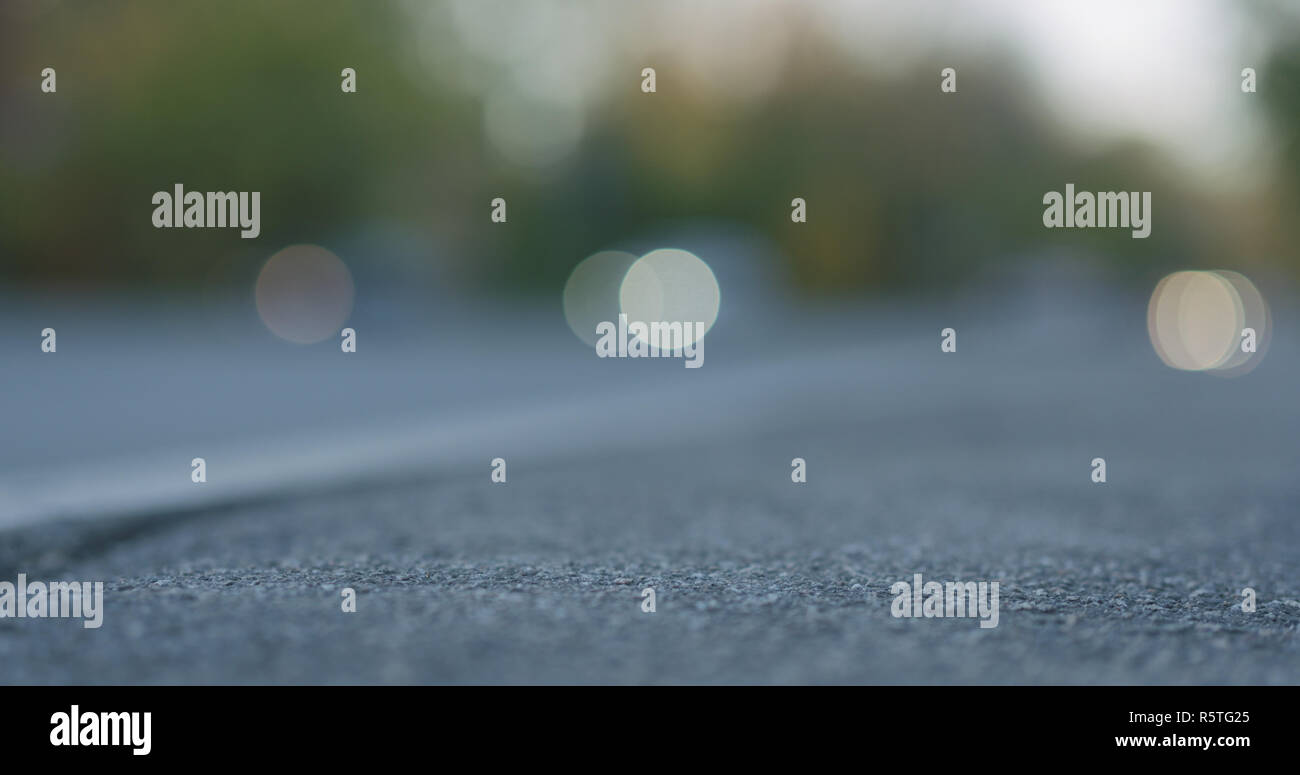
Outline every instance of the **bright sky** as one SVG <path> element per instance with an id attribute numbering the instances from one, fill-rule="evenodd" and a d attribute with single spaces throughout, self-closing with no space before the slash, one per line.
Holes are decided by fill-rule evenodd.
<path id="1" fill-rule="evenodd" d="M 1216 0 L 926 0 L 914 3 L 878 3 L 859 0 L 828 0 L 821 4 L 834 35 L 875 61 L 881 56 L 903 58 L 915 65 L 915 57 L 931 57 L 944 43 L 964 43 L 979 48 L 1013 47 L 1031 64 L 1042 98 L 1085 139 L 1132 133 L 1166 145 L 1194 169 L 1214 176 L 1255 162 L 1254 149 L 1266 136 L 1250 96 L 1240 91 L 1242 67 L 1262 68 L 1269 45 L 1264 32 L 1251 26 L 1247 4 Z"/>
<path id="2" fill-rule="evenodd" d="M 436 73 L 488 97 L 487 129 L 497 145 L 523 158 L 552 159 L 577 142 L 582 132 L 582 105 L 613 87 L 607 63 L 620 56 L 653 62 L 667 54 L 690 67 L 701 83 L 715 87 L 721 99 L 758 97 L 782 73 L 792 21 L 809 22 L 869 66 L 890 72 L 932 64 L 955 67 L 961 83 L 963 53 L 1007 51 L 1025 60 L 1038 84 L 1038 98 L 1084 141 L 1133 134 L 1165 145 L 1191 169 L 1217 179 L 1226 171 L 1244 180 L 1253 164 L 1267 163 L 1267 153 L 1258 153 L 1267 136 L 1251 96 L 1240 91 L 1242 67 L 1262 68 L 1268 48 L 1267 32 L 1250 23 L 1249 4 L 1222 0 L 738 0 L 658 0 L 654 2 L 602 0 L 451 0 L 449 14 L 418 1 L 408 4 L 425 31 L 421 54 Z M 476 55 L 479 65 L 465 64 L 445 42 L 451 34 Z M 518 115 L 541 116 L 520 137 Z M 552 145 L 532 147 L 549 134 L 555 135 Z"/>

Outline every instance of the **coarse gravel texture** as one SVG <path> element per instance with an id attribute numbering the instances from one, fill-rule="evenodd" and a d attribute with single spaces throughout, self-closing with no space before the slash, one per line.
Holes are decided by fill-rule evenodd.
<path id="1" fill-rule="evenodd" d="M 790 484 L 785 449 L 801 446 L 766 438 L 735 447 L 696 448 L 511 471 L 507 485 L 492 486 L 483 474 L 378 485 L 372 490 L 305 497 L 167 519 L 74 559 L 52 552 L 25 566 L 30 578 L 108 579 L 104 627 L 88 631 L 73 621 L 0 621 L 0 680 L 7 682 L 171 683 L 248 682 L 371 683 L 472 682 L 1273 683 L 1295 683 L 1300 669 L 1300 590 L 1295 571 L 1295 530 L 1282 502 L 1240 502 L 1233 493 L 1188 499 L 1165 520 L 1138 527 L 1126 515 L 1154 507 L 1141 488 L 1060 481 L 1056 498 L 1028 486 L 1015 493 L 969 480 L 928 487 L 887 460 L 864 460 L 858 475 L 846 432 L 841 450 L 820 432 L 821 458 L 840 461 L 811 467 L 807 485 Z M 984 580 L 1000 582 L 999 626 L 983 630 L 976 619 L 905 619 L 892 617 L 890 585 L 920 572 L 926 580 Z M 1257 589 L 1257 611 L 1241 612 L 1241 588 Z M 356 590 L 357 613 L 342 613 L 340 589 Z M 656 589 L 656 612 L 640 610 L 645 587 Z"/>

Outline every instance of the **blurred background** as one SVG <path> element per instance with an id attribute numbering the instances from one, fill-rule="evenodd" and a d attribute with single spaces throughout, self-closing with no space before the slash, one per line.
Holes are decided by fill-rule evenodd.
<path id="1" fill-rule="evenodd" d="M 927 2 L 902 8 L 870 1 L 622 2 L 464 0 L 459 2 L 241 3 L 199 8 L 160 2 L 6 3 L 0 51 L 0 250 L 7 289 L 178 294 L 246 293 L 263 261 L 284 245 L 315 242 L 338 254 L 366 291 L 358 303 L 378 303 L 386 289 L 554 296 L 578 260 L 599 250 L 655 243 L 664 229 L 686 222 L 742 232 L 768 245 L 762 272 L 785 294 L 930 293 L 959 286 L 1008 264 L 1071 256 L 1122 282 L 1151 284 L 1170 268 L 1210 265 L 1295 275 L 1300 104 L 1293 82 L 1300 67 L 1300 12 L 1293 3 L 1168 2 L 1122 3 Z M 262 236 L 250 243 L 221 230 L 154 230 L 149 197 L 179 181 L 198 191 L 261 190 L 264 212 Z M 1151 190 L 1156 223 L 1151 239 L 1135 241 L 1124 230 L 1044 230 L 1040 196 L 1071 181 L 1080 190 Z M 509 202 L 509 228 L 493 227 L 487 204 L 499 195 Z M 799 195 L 809 202 L 810 226 L 791 225 L 789 201 Z M 58 69 L 57 98 L 35 88 L 46 65 Z M 957 94 L 939 92 L 941 68 L 958 70 Z M 1259 93 L 1242 94 L 1240 70 L 1257 69 Z M 657 68 L 658 93 L 642 94 L 640 70 Z M 357 70 L 358 93 L 341 94 L 339 71 Z"/>
<path id="2" fill-rule="evenodd" d="M 0 530 L 0 579 L 14 570 L 116 580 L 101 638 L 0 624 L 2 681 L 727 681 L 1296 682 L 1298 356 L 1295 293 L 1300 182 L 1300 6 L 1294 2 L 1156 1 L 598 0 L 176 3 L 105 1 L 0 4 Z M 600 360 L 592 351 L 591 321 L 614 317 L 628 263 L 660 247 L 690 252 L 714 275 L 703 369 L 684 369 L 680 359 Z M 873 593 L 918 570 L 939 578 L 1002 579 L 1005 613 L 996 637 L 894 621 Z M 1071 183 L 1080 191 L 1151 191 L 1151 237 L 1133 240 L 1128 229 L 1044 229 L 1042 197 Z M 153 228 L 151 196 L 180 184 L 188 191 L 261 191 L 261 231 Z M 336 584 L 355 584 L 380 618 L 361 628 L 337 616 Z M 641 585 L 659 585 L 666 616 L 636 619 Z M 1243 584 L 1258 587 L 1262 614 L 1247 621 L 1233 606 Z M 1236 351 L 1242 325 L 1259 329 L 1258 354 Z M 490 459 L 509 461 L 509 486 L 490 484 Z M 1109 460 L 1109 483 L 1093 485 L 1089 460 Z M 807 458 L 808 484 L 791 484 L 792 457 Z M 957 353 L 940 352 L 940 330 L 957 330 Z M 207 483 L 191 482 L 192 458 L 207 459 Z M 57 69 L 57 93 L 40 91 L 44 67 Z M 807 200 L 807 223 L 791 223 L 793 198 Z M 941 70 L 956 69 L 957 92 L 940 92 Z M 641 92 L 643 67 L 656 69 L 656 93 Z M 340 91 L 343 68 L 355 69 L 357 93 Z M 356 353 L 340 351 L 342 329 L 356 331 Z M 57 329 L 57 352 L 41 351 L 44 329 Z M 1257 71 L 1257 92 L 1242 92 L 1244 67 Z M 507 200 L 507 222 L 490 219 L 496 197 Z"/>
<path id="3" fill-rule="evenodd" d="M 649 379 L 686 380 L 673 366 L 598 364 L 591 351 L 593 321 L 615 318 L 625 262 L 658 247 L 688 250 L 712 270 L 722 298 L 705 362 L 785 362 L 818 350 L 882 345 L 961 323 L 988 343 L 1061 326 L 1070 349 L 1088 332 L 1072 315 L 1114 322 L 1109 342 L 1136 340 L 1152 361 L 1195 370 L 1223 362 L 1243 322 L 1260 327 L 1260 362 L 1295 285 L 1300 167 L 1300 10 L 1286 2 L 1017 3 L 721 2 L 452 1 L 239 3 L 193 7 L 161 2 L 6 3 L 0 37 L 0 283 L 10 412 L 3 464 L 10 469 L 343 425 L 471 405 L 525 406 L 546 396 L 609 395 Z M 189 191 L 261 191 L 261 236 L 245 241 L 232 229 L 155 229 L 151 195 L 180 183 Z M 1044 229 L 1042 196 L 1070 183 L 1081 191 L 1152 191 L 1152 236 L 1134 240 L 1127 229 Z M 1163 308 L 1152 295 L 1162 277 L 1186 269 L 1238 273 L 1170 284 Z M 338 335 L 345 326 L 359 332 L 356 358 L 339 360 Z M 35 346 L 48 326 L 62 337 L 56 358 Z M 608 266 L 582 279 L 574 267 L 602 252 Z M 791 223 L 792 198 L 806 199 L 808 223 Z M 38 89 L 45 66 L 57 69 L 57 93 Z M 657 92 L 642 93 L 642 68 L 656 68 Z M 356 70 L 357 93 L 340 90 L 342 68 Z M 1257 70 L 1257 93 L 1242 92 L 1243 67 Z M 945 67 L 957 70 L 957 92 L 939 90 Z M 490 219 L 495 198 L 507 200 L 507 223 Z"/>

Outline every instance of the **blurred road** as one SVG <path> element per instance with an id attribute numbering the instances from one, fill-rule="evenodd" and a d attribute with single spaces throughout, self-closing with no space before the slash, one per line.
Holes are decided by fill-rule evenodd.
<path id="1" fill-rule="evenodd" d="M 1104 295 L 1089 287 L 1023 285 L 977 303 L 858 302 L 814 310 L 762 300 L 729 305 L 706 341 L 706 367 L 687 371 L 679 361 L 601 361 L 577 342 L 553 307 L 436 308 L 388 320 L 380 307 L 358 309 L 359 353 L 343 357 L 332 343 L 302 349 L 274 341 L 233 313 L 215 328 L 210 318 L 142 305 L 132 317 L 85 307 L 63 310 L 57 355 L 35 352 L 48 304 L 6 304 L 5 432 L 0 488 L 11 517 L 0 539 L 0 578 L 106 580 L 104 627 L 89 631 L 73 620 L 0 620 L 0 680 L 6 683 L 405 682 L 780 682 L 1291 683 L 1300 682 L 1300 539 L 1296 441 L 1300 427 L 1294 303 L 1271 298 L 1278 329 L 1262 366 L 1238 380 L 1176 372 L 1159 363 L 1145 335 L 1145 298 Z M 930 580 L 1000 581 L 1000 626 L 985 631 L 972 619 L 893 619 L 889 586 L 916 573 Z M 189 483 L 189 459 L 209 451 L 209 483 Z M 957 328 L 959 352 L 940 354 L 938 330 Z M 508 484 L 489 482 L 489 459 L 508 460 Z M 1088 461 L 1107 458 L 1109 482 L 1093 485 Z M 808 483 L 790 482 L 790 459 L 808 460 Z M 340 612 L 340 588 L 357 590 L 357 613 Z M 1257 590 L 1258 611 L 1240 612 L 1241 589 Z M 655 587 L 658 611 L 642 613 L 640 591 Z"/>

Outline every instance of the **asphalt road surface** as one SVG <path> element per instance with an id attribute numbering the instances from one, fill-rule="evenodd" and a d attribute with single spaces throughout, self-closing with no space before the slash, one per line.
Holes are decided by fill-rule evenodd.
<path id="1" fill-rule="evenodd" d="M 284 412 L 235 401 L 281 437 L 349 399 L 378 413 L 377 405 L 427 409 L 435 424 L 495 422 L 490 433 L 456 435 L 434 459 L 415 445 L 400 465 L 324 464 L 322 477 L 196 503 L 157 501 L 132 513 L 36 518 L 0 532 L 0 578 L 105 580 L 104 626 L 87 630 L 74 620 L 0 620 L 0 681 L 7 683 L 683 683 L 1296 683 L 1300 680 L 1299 363 L 1286 303 L 1273 300 L 1279 328 L 1265 362 L 1237 380 L 1177 372 L 1160 364 L 1146 339 L 1144 299 L 1083 300 L 1067 288 L 1011 303 L 782 313 L 798 324 L 734 326 L 721 318 L 701 370 L 670 363 L 595 362 L 568 333 L 518 335 L 547 325 L 502 328 L 499 348 L 467 349 L 429 369 L 461 373 L 465 388 L 421 405 L 420 370 L 374 356 L 368 371 L 302 402 L 262 384 L 263 402 L 284 403 Z M 894 618 L 890 586 L 916 573 L 928 580 L 1000 582 L 999 626 L 983 630 L 976 619 Z M 67 419 L 43 441 L 24 430 L 24 461 L 65 452 L 79 430 Z M 117 371 L 105 413 L 146 413 L 130 402 L 131 377 Z M 131 423 L 89 434 L 88 445 L 108 451 L 127 444 Z M 11 384 L 9 406 L 41 404 L 37 384 Z M 940 354 L 937 331 L 951 324 L 960 332 L 958 353 Z M 508 482 L 492 484 L 488 460 L 507 459 Z M 808 483 L 790 481 L 793 457 L 807 459 Z M 1092 483 L 1092 458 L 1107 459 L 1108 482 Z M 356 590 L 356 613 L 340 610 L 345 586 Z M 214 464 L 206 488 L 220 495 L 222 464 Z M 1257 610 L 1240 610 L 1245 587 L 1256 590 Z M 645 587 L 656 590 L 656 611 L 641 611 Z"/>

